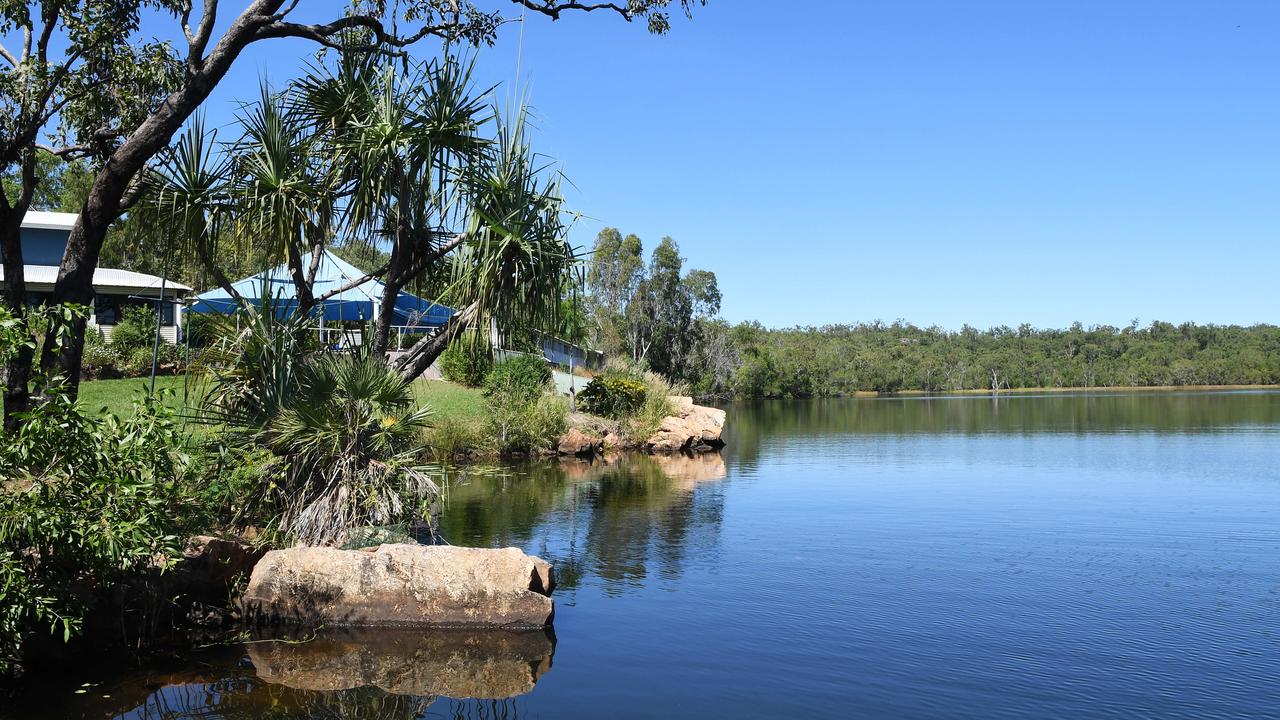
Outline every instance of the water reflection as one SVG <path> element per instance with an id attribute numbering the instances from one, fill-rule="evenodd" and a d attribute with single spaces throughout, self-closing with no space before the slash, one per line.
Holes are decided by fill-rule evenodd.
<path id="1" fill-rule="evenodd" d="M 719 546 L 719 529 L 723 514 L 723 488 L 719 482 L 728 474 L 723 457 L 715 453 L 697 456 L 655 456 L 620 455 L 596 461 L 524 465 L 500 476 L 475 475 L 453 489 L 440 521 L 444 535 L 455 544 L 485 547 L 522 546 L 554 563 L 557 575 L 557 599 L 573 593 L 585 579 L 600 583 L 608 594 L 620 594 L 652 575 L 668 581 L 679 578 L 686 558 L 695 551 L 701 557 L 711 557 Z"/>
<path id="2" fill-rule="evenodd" d="M 515 699 L 532 691 L 536 683 L 551 669 L 555 645 L 554 636 L 547 632 L 366 630 L 360 631 L 327 631 L 301 638 L 258 638 L 243 644 L 199 652 L 183 663 L 188 669 L 181 672 L 156 671 L 128 673 L 110 683 L 85 685 L 74 690 L 63 687 L 35 688 L 0 713 L 4 718 L 119 718 L 123 720 L 174 720 L 191 718 L 256 719 L 266 718 L 329 719 L 405 719 L 431 717 L 519 717 L 520 706 Z"/>
<path id="3" fill-rule="evenodd" d="M 730 420 L 726 425 L 727 452 L 733 460 L 753 464 L 765 450 L 763 442 L 771 447 L 786 446 L 795 442 L 854 435 L 1001 435 L 1088 434 L 1142 432 L 1183 434 L 1220 431 L 1232 428 L 1271 426 L 1280 412 L 1280 394 L 1272 392 L 1151 392 L 1126 394 L 1111 393 L 1026 395 L 871 398 L 840 398 L 809 400 L 780 400 L 735 403 L 727 407 Z"/>
<path id="4" fill-rule="evenodd" d="M 442 631 L 428 632 L 366 631 L 328 632 L 308 642 L 298 644 L 277 642 L 250 643 L 247 653 L 259 679 L 298 690 L 327 692 L 374 686 L 392 695 L 501 699 L 529 693 L 539 678 L 551 669 L 555 640 L 546 632 Z"/>
<path id="5" fill-rule="evenodd" d="M 183 663 L 197 669 L 178 675 L 162 672 L 134 673 L 76 696 L 70 688 L 34 689 L 21 704 L 0 710 L 0 720 L 54 717 L 147 720 L 198 718 L 252 719 L 273 718 L 515 718 L 522 715 L 522 699 L 552 667 L 555 638 L 545 632 L 371 631 L 328 631 L 310 638 L 261 638 L 230 648 L 204 651 Z M 673 583 L 680 578 L 691 556 L 710 562 L 717 556 L 724 501 L 725 462 L 717 453 L 694 457 L 617 456 L 593 462 L 537 463 L 490 472 L 474 471 L 452 489 L 440 522 L 445 537 L 454 544 L 484 547 L 523 546 L 556 564 L 556 603 L 572 606 L 577 589 L 595 583 L 606 595 L 619 595 L 653 582 Z M 53 697 L 66 704 L 52 710 L 46 699 Z"/>

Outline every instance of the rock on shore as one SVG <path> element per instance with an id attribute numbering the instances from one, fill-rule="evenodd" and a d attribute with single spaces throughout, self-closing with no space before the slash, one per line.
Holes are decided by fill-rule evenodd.
<path id="1" fill-rule="evenodd" d="M 554 585 L 551 565 L 514 547 L 499 550 L 438 546 L 389 544 L 369 550 L 342 550 L 324 547 L 299 547 L 268 552 L 256 565 L 241 603 L 246 618 L 253 622 L 356 627 L 367 626 L 467 627 L 543 628 L 550 624 L 554 613 L 550 595 Z"/>
<path id="2" fill-rule="evenodd" d="M 682 452 L 711 452 L 724 446 L 721 436 L 727 413 L 721 409 L 695 405 L 690 397 L 674 396 L 670 398 L 675 414 L 664 418 L 657 432 L 646 441 L 646 446 L 650 451 L 663 453 Z"/>
<path id="3" fill-rule="evenodd" d="M 725 446 L 721 436 L 726 419 L 724 410 L 694 404 L 690 396 L 671 396 L 669 400 L 674 410 L 673 414 L 664 418 L 656 432 L 642 442 L 627 438 L 625 433 L 617 423 L 579 413 L 570 416 L 575 425 L 558 441 L 555 450 L 561 456 L 591 457 L 611 450 L 637 450 L 659 454 L 690 453 L 694 454 L 712 452 Z"/>

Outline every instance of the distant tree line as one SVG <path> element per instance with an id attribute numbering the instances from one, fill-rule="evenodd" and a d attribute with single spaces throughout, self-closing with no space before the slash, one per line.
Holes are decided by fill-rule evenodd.
<path id="1" fill-rule="evenodd" d="M 676 242 L 666 237 L 655 247 L 646 265 L 641 239 L 608 227 L 598 235 L 588 267 L 586 308 L 598 350 L 645 364 L 701 396 L 744 397 L 823 397 L 865 392 L 1000 390 L 1019 388 L 1062 388 L 1280 384 L 1280 327 L 1272 325 L 1235 326 L 1133 322 L 1126 327 L 1073 325 L 1067 329 L 1039 329 L 1026 325 L 980 330 L 967 326 L 956 332 L 936 327 L 922 328 L 902 321 L 771 329 L 755 322 L 731 325 L 717 316 L 721 298 L 714 273 L 697 269 L 685 272 Z"/>
<path id="2" fill-rule="evenodd" d="M 752 397 L 805 397 L 841 395 L 861 391 L 888 393 L 906 390 L 934 392 L 1028 388 L 1142 387 L 1180 385 L 1247 385 L 1280 383 L 1280 327 L 1270 325 L 1234 326 L 1156 323 L 1140 328 L 1136 321 L 1126 327 L 1072 325 L 1066 330 L 1002 326 L 982 331 L 967 326 L 958 331 L 918 327 L 902 321 L 771 330 L 756 323 L 708 325 L 709 335 L 724 334 L 724 362 L 731 370 L 688 380 L 701 392 Z"/>

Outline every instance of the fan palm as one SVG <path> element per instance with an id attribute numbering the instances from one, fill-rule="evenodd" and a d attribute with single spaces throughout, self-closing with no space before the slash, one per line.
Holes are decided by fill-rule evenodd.
<path id="1" fill-rule="evenodd" d="M 324 355 L 302 366 L 297 393 L 285 408 L 268 423 L 260 437 L 285 463 L 285 497 L 282 525 L 302 542 L 314 544 L 340 542 L 349 528 L 388 524 L 414 514 L 425 514 L 426 504 L 436 499 L 440 489 L 414 461 L 431 410 L 415 406 L 411 383 L 379 360 L 366 356 Z"/>

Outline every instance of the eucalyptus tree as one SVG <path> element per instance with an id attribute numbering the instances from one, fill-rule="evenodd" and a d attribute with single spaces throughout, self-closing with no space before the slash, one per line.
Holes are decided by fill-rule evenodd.
<path id="1" fill-rule="evenodd" d="M 609 354 L 621 354 L 626 348 L 626 313 L 628 305 L 644 275 L 641 238 L 629 233 L 625 238 L 617 228 L 605 228 L 598 234 L 591 256 L 587 276 L 587 284 L 590 291 L 590 308 L 595 321 L 597 347 Z"/>
<path id="2" fill-rule="evenodd" d="M 251 45 L 287 38 L 303 39 L 325 47 L 342 47 L 351 34 L 358 34 L 363 48 L 400 56 L 425 39 L 491 45 L 514 10 L 556 20 L 567 12 L 599 12 L 644 22 L 652 33 L 668 31 L 672 6 L 686 11 L 706 0 L 632 0 L 594 3 L 565 0 L 356 0 L 344 7 L 322 0 L 252 0 L 226 22 L 219 0 L 204 0 L 198 9 L 191 0 L 0 0 L 0 165 L 0 171 L 18 170 L 20 191 L 0 197 L 0 248 L 6 259 L 6 304 L 21 313 L 25 287 L 18 230 L 37 183 L 34 152 L 41 143 L 53 141 L 55 154 L 90 158 L 95 175 L 68 241 L 53 294 L 54 303 L 88 303 L 93 297 L 92 277 L 110 226 L 137 202 L 146 170 Z M 85 322 L 82 316 L 71 325 L 71 341 L 61 345 L 46 341 L 41 361 L 46 368 L 64 373 L 74 393 L 79 380 Z M 30 355 L 18 356 L 27 369 L 8 367 L 8 383 L 16 402 L 6 401 L 6 412 L 24 404 Z M 323 18 L 315 23 L 298 19 L 309 15 Z M 49 337 L 64 333 L 55 322 Z"/>

